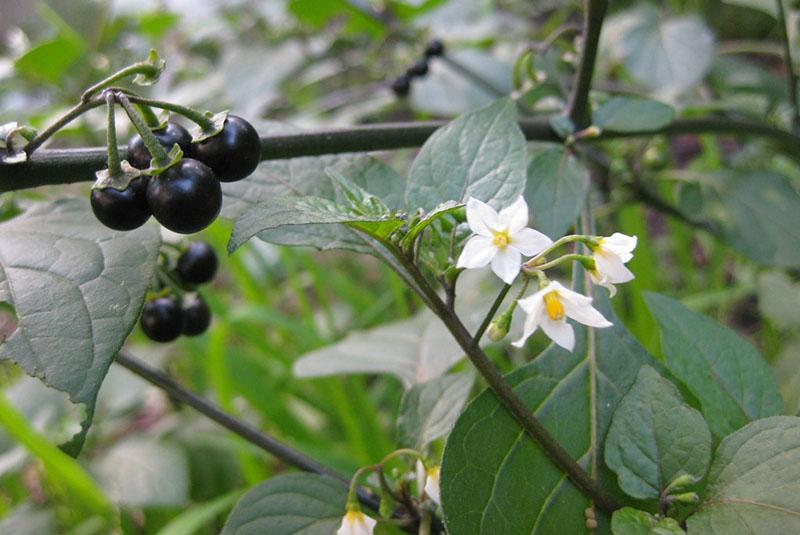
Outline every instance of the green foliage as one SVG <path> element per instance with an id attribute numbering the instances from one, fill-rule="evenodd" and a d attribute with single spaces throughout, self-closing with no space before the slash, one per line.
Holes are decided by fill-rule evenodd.
<path id="1" fill-rule="evenodd" d="M 671 106 L 652 100 L 623 97 L 616 97 L 611 99 L 593 113 L 593 124 L 604 131 L 621 133 L 654 130 L 665 126 L 672 121 L 675 115 L 675 111 Z"/>
<path id="2" fill-rule="evenodd" d="M 313 474 L 294 474 L 275 477 L 247 492 L 237 503 L 226 522 L 222 535 L 241 535 L 269 533 L 277 535 L 287 535 L 302 532 L 311 535 L 329 535 L 338 528 L 344 514 L 347 490 L 343 483 Z"/>
<path id="3" fill-rule="evenodd" d="M 646 512 L 629 507 L 623 507 L 613 514 L 611 526 L 613 535 L 682 535 L 685 533 L 676 520 L 672 518 L 658 518 Z"/>
<path id="4" fill-rule="evenodd" d="M 755 421 L 725 438 L 718 447 L 708 477 L 708 485 L 703 494 L 703 500 L 697 513 L 689 517 L 687 523 L 690 534 L 752 533 L 757 534 L 793 533 L 800 530 L 800 462 L 800 419 L 794 417 L 776 416 Z"/>
<path id="5" fill-rule="evenodd" d="M 660 326 L 662 347 L 668 368 L 689 390 L 700 402 L 703 413 L 713 434 L 718 438 L 722 438 L 750 422 L 757 419 L 781 413 L 783 403 L 778 392 L 774 375 L 755 348 L 735 333 L 711 319 L 695 313 L 674 300 L 664 296 L 650 293 L 644 295 L 647 303 Z"/>
<path id="6" fill-rule="evenodd" d="M 698 482 L 705 474 L 711 457 L 711 435 L 702 415 L 697 411 L 685 405 L 676 388 L 649 366 L 643 366 L 640 370 L 636 381 L 617 407 L 606 439 L 605 460 L 609 467 L 618 474 L 620 487 L 629 495 L 639 499 L 658 499 L 676 477 L 684 475 Z"/>

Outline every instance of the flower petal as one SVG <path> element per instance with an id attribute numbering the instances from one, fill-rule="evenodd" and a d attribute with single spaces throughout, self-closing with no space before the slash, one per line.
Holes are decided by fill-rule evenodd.
<path id="1" fill-rule="evenodd" d="M 502 209 L 498 214 L 500 222 L 511 235 L 528 226 L 529 220 L 529 212 L 527 204 L 521 195 L 513 204 Z"/>
<path id="2" fill-rule="evenodd" d="M 338 535 L 372 535 L 377 521 L 357 510 L 348 510 L 343 518 L 342 523 L 336 533 Z"/>
<path id="3" fill-rule="evenodd" d="M 620 233 L 615 233 L 608 237 L 602 238 L 600 244 L 601 248 L 605 249 L 617 255 L 621 255 L 631 253 L 635 248 L 638 240 L 636 236 L 630 236 Z"/>
<path id="4" fill-rule="evenodd" d="M 625 266 L 623 261 L 620 257 L 613 253 L 608 253 L 604 251 L 593 252 L 593 258 L 594 258 L 597 271 L 599 271 L 603 278 L 612 283 L 624 283 L 634 279 L 634 274 Z"/>
<path id="5" fill-rule="evenodd" d="M 540 232 L 530 228 L 523 228 L 510 234 L 510 246 L 515 248 L 521 252 L 524 256 L 534 256 L 550 246 L 553 242 L 550 238 Z"/>
<path id="6" fill-rule="evenodd" d="M 427 477 L 424 489 L 426 496 L 438 504 L 441 504 L 440 495 L 440 486 L 439 482 L 440 472 L 440 467 L 436 466 L 427 470 Z"/>
<path id="7" fill-rule="evenodd" d="M 572 351 L 575 345 L 575 337 L 573 327 L 563 319 L 559 320 L 553 320 L 548 317 L 543 319 L 541 325 L 542 329 L 553 342 L 567 350 Z"/>
<path id="8" fill-rule="evenodd" d="M 575 299 L 571 296 L 560 295 L 565 315 L 587 326 L 600 328 L 614 325 L 606 319 L 601 313 L 585 301 Z"/>
<path id="9" fill-rule="evenodd" d="M 552 290 L 552 285 L 548 285 L 527 297 L 518 300 L 518 305 L 529 315 L 533 315 L 545 307 L 543 297 L 547 293 Z"/>
<path id="10" fill-rule="evenodd" d="M 513 346 L 518 347 L 523 347 L 528 338 L 538 329 L 539 325 L 540 314 L 536 313 L 527 315 L 523 329 L 523 333 L 520 338 L 512 343 Z M 541 297 L 538 301 L 542 302 Z"/>
<path id="11" fill-rule="evenodd" d="M 483 267 L 490 263 L 498 252 L 498 248 L 493 245 L 491 238 L 479 235 L 469 239 L 465 245 L 457 262 L 457 267 L 470 269 Z"/>
<path id="12" fill-rule="evenodd" d="M 470 228 L 476 234 L 490 238 L 493 237 L 493 230 L 497 231 L 502 230 L 500 220 L 498 214 L 493 208 L 477 199 L 470 197 L 466 204 L 466 209 L 467 221 Z"/>
<path id="13" fill-rule="evenodd" d="M 521 254 L 515 249 L 511 247 L 507 247 L 503 249 L 496 249 L 496 254 L 491 261 L 491 267 L 493 272 L 507 284 L 511 284 L 514 280 L 520 271 L 522 262 Z"/>

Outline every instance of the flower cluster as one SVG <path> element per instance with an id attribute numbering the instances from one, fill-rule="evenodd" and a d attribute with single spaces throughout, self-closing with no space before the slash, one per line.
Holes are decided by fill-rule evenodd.
<path id="1" fill-rule="evenodd" d="M 570 318 L 587 326 L 601 328 L 613 325 L 592 304 L 592 299 L 566 288 L 556 281 L 548 280 L 543 270 L 557 265 L 562 261 L 573 259 L 579 261 L 588 271 L 594 283 L 606 287 L 613 298 L 616 292 L 615 284 L 631 281 L 635 275 L 624 265 L 630 261 L 638 239 L 617 232 L 608 237 L 586 236 L 569 236 L 554 242 L 542 233 L 528 227 L 528 208 L 522 196 L 516 202 L 498 212 L 478 199 L 470 198 L 466 205 L 467 224 L 474 234 L 466 243 L 457 262 L 459 268 L 478 268 L 490 265 L 493 272 L 507 284 L 511 284 L 522 270 L 528 275 L 535 274 L 540 280 L 540 290 L 527 297 L 518 299 L 517 303 L 527 314 L 522 336 L 512 344 L 519 347 L 539 328 L 558 345 L 570 351 L 574 350 L 575 338 L 573 327 L 565 320 Z M 582 242 L 590 248 L 591 255 L 566 255 L 549 262 L 544 258 L 559 247 L 570 242 Z M 523 256 L 533 258 L 523 263 Z"/>

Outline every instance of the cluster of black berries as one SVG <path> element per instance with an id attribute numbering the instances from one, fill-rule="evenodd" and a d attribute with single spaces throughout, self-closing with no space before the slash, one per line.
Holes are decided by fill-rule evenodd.
<path id="1" fill-rule="evenodd" d="M 211 321 L 211 312 L 207 304 L 198 293 L 182 298 L 171 295 L 157 297 L 145 303 L 140 320 L 140 324 L 145 334 L 151 339 L 158 342 L 170 342 L 181 335 L 196 336 L 206 331 Z M 178 258 L 174 271 L 180 284 L 190 288 L 209 282 L 214 278 L 218 263 L 216 255 L 209 244 L 200 241 L 190 243 Z"/>
<path id="2" fill-rule="evenodd" d="M 124 191 L 109 187 L 92 190 L 91 204 L 96 217 L 105 225 L 115 230 L 132 230 L 144 224 L 152 214 L 166 229 L 185 234 L 195 233 L 207 227 L 218 216 L 222 203 L 221 182 L 233 182 L 244 178 L 251 174 L 259 164 L 261 147 L 258 133 L 248 121 L 235 115 L 227 115 L 222 132 L 194 144 L 188 131 L 180 125 L 170 121 L 166 126 L 153 132 L 163 147 L 168 151 L 177 143 L 183 152 L 182 160 L 160 174 L 152 176 L 144 175 L 133 179 Z M 138 134 L 130 140 L 128 147 L 128 162 L 137 169 L 148 169 L 152 158 Z"/>
<path id="3" fill-rule="evenodd" d="M 407 96 L 410 90 L 412 80 L 416 77 L 423 77 L 428 74 L 429 66 L 429 60 L 434 57 L 443 55 L 444 51 L 444 45 L 440 40 L 435 39 L 429 43 L 424 52 L 424 56 L 417 61 L 403 74 L 395 78 L 391 84 L 391 88 L 397 97 L 403 97 Z"/>

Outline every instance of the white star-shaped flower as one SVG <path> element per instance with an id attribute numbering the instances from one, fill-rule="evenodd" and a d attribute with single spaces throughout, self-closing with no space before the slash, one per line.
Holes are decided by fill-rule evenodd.
<path id="1" fill-rule="evenodd" d="M 355 510 L 349 509 L 343 518 L 342 523 L 335 535 L 372 535 L 376 524 L 376 521 L 359 510 Z"/>
<path id="2" fill-rule="evenodd" d="M 551 281 L 537 292 L 517 302 L 527 314 L 521 338 L 512 344 L 518 347 L 522 347 L 527 339 L 540 327 L 556 344 L 570 351 L 574 350 L 575 340 L 573 327 L 566 320 L 567 316 L 587 326 L 600 328 L 613 326 L 601 313 L 591 306 L 592 299 L 568 289 L 556 281 Z"/>
<path id="3" fill-rule="evenodd" d="M 633 256 L 632 252 L 637 244 L 637 237 L 614 232 L 610 237 L 598 238 L 596 246 L 592 247 L 592 254 L 595 264 L 595 269 L 590 271 L 590 275 L 595 284 L 601 285 L 609 289 L 610 296 L 614 296 L 616 292 L 615 283 L 625 283 L 633 279 L 634 275 L 624 264 L 631 260 Z"/>
<path id="4" fill-rule="evenodd" d="M 491 270 L 506 283 L 511 284 L 519 272 L 522 262 L 522 256 L 534 256 L 552 244 L 552 240 L 534 229 L 528 228 L 528 206 L 521 195 L 516 202 L 498 212 L 486 204 L 472 197 L 467 202 L 466 207 L 467 223 L 475 235 L 468 240 L 457 262 L 457 267 L 470 269 L 483 267 L 491 263 Z"/>
<path id="5" fill-rule="evenodd" d="M 440 497 L 440 467 L 436 465 L 427 469 L 426 474 L 426 479 L 424 489 L 426 496 L 438 504 L 441 504 Z"/>

